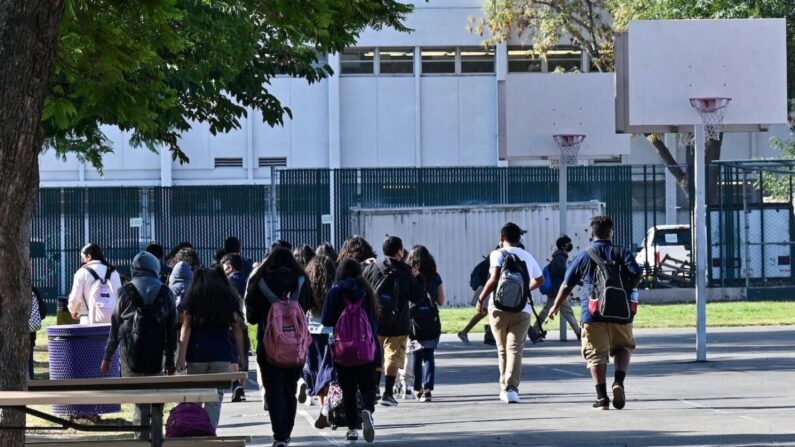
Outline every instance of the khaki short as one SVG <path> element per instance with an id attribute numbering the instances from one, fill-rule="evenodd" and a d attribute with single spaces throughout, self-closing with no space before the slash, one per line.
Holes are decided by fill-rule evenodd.
<path id="1" fill-rule="evenodd" d="M 582 353 L 586 361 L 589 368 L 595 366 L 609 364 L 609 357 L 614 356 L 618 352 L 623 350 L 631 352 L 636 348 L 633 332 L 633 328 L 632 324 L 620 324 L 614 323 L 595 322 L 582 324 Z"/>
<path id="2" fill-rule="evenodd" d="M 379 342 L 383 349 L 384 369 L 391 367 L 398 368 L 403 368 L 406 356 L 407 336 L 397 336 L 389 337 L 379 336 Z"/>

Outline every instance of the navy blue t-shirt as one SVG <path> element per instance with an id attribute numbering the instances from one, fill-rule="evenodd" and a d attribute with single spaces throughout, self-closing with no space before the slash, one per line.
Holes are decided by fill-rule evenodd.
<path id="1" fill-rule="evenodd" d="M 230 363 L 233 359 L 232 349 L 234 349 L 230 335 L 230 326 L 224 325 L 225 326 L 207 327 L 192 327 L 187 349 L 186 360 L 189 363 L 216 362 L 225 361 Z M 230 304 L 235 315 L 240 313 L 239 304 L 232 302 Z"/>
<path id="2" fill-rule="evenodd" d="M 581 323 L 599 322 L 598 317 L 594 317 L 588 310 L 588 299 L 593 279 L 593 273 L 597 267 L 596 263 L 591 259 L 587 252 L 584 250 L 578 253 L 571 262 L 568 267 L 565 275 L 564 282 L 569 288 L 574 288 L 581 280 L 583 284 L 583 290 L 581 304 Z M 636 278 L 643 272 L 636 262 L 630 251 L 623 247 L 620 247 L 620 252 L 627 275 L 631 278 Z M 612 256 L 613 246 L 612 241 L 604 241 L 599 240 L 593 241 L 592 246 L 603 259 L 608 259 Z M 632 291 L 628 289 L 627 295 Z"/>

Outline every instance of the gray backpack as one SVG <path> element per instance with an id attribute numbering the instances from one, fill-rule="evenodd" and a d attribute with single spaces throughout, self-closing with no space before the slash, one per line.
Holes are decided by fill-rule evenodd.
<path id="1" fill-rule="evenodd" d="M 529 276 L 526 265 L 517 255 L 506 250 L 502 250 L 504 261 L 500 273 L 500 277 L 496 288 L 494 292 L 494 298 L 493 303 L 496 308 L 503 311 L 517 313 L 522 311 L 528 303 L 529 291 Z"/>

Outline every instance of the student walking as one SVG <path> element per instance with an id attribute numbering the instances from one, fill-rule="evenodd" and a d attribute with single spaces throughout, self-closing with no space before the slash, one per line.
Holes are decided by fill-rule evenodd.
<path id="1" fill-rule="evenodd" d="M 68 308 L 73 318 L 83 324 L 103 324 L 110 323 L 121 286 L 120 276 L 113 266 L 108 263 L 101 249 L 98 245 L 92 243 L 83 247 L 80 252 L 81 267 L 74 275 L 73 284 L 68 301 Z"/>
<path id="2" fill-rule="evenodd" d="M 329 337 L 334 327 L 324 325 L 322 319 L 322 312 L 326 296 L 332 286 L 336 272 L 336 268 L 333 260 L 325 256 L 317 256 L 310 260 L 306 268 L 306 273 L 313 292 L 313 298 L 311 307 L 307 314 L 308 327 L 312 340 L 303 371 L 303 379 L 308 389 L 309 397 L 317 397 L 322 409 L 329 385 L 334 379 L 334 366 L 329 345 Z M 329 426 L 327 417 L 322 410 L 315 424 L 315 428 L 324 428 Z"/>
<path id="3" fill-rule="evenodd" d="M 238 294 L 240 304 L 245 293 L 246 279 L 241 272 L 244 265 L 242 257 L 236 253 L 224 255 L 220 261 L 220 265 L 233 288 Z M 247 360 L 250 349 L 250 340 L 247 328 L 245 322 L 245 317 L 242 305 L 239 305 L 237 311 L 238 315 L 244 342 L 243 351 Z M 238 402 L 246 400 L 245 389 L 246 379 L 242 379 L 238 382 L 233 383 L 232 388 L 232 402 Z M 236 349 L 233 349 L 229 372 L 237 372 L 240 370 L 239 366 L 242 362 Z M 234 341 L 232 332 L 230 332 L 230 340 Z"/>
<path id="4" fill-rule="evenodd" d="M 379 345 L 382 348 L 385 374 L 385 388 L 380 404 L 387 406 L 396 406 L 397 402 L 394 397 L 394 388 L 398 370 L 405 363 L 407 340 L 410 330 L 409 303 L 419 303 L 426 295 L 424 287 L 414 278 L 411 268 L 404 262 L 407 254 L 399 237 L 389 235 L 383 243 L 384 258 L 370 264 L 365 268 L 363 276 L 375 292 L 382 309 L 381 317 L 378 322 Z M 379 386 L 380 375 L 376 375 L 376 386 Z"/>
<path id="5" fill-rule="evenodd" d="M 323 326 L 335 327 L 334 361 L 337 377 L 342 393 L 348 429 L 346 439 L 350 441 L 358 440 L 357 423 L 361 420 L 363 435 L 367 443 L 373 442 L 375 434 L 372 417 L 375 403 L 375 372 L 377 364 L 376 351 L 376 321 L 380 313 L 380 305 L 374 293 L 362 276 L 361 264 L 353 258 L 345 258 L 341 262 L 336 274 L 336 281 L 325 298 L 322 315 Z M 358 412 L 357 399 L 357 389 L 361 396 L 362 410 Z"/>
<path id="6" fill-rule="evenodd" d="M 519 388 L 521 377 L 523 347 L 531 321 L 530 292 L 541 285 L 544 280 L 542 272 L 533 256 L 519 247 L 522 231 L 516 224 L 509 222 L 501 228 L 499 238 L 501 249 L 493 251 L 490 256 L 490 276 L 480 296 L 476 307 L 479 312 L 484 313 L 484 301 L 489 298 L 488 307 L 489 322 L 497 344 L 500 376 L 500 400 L 507 403 L 519 403 Z"/>
<path id="7" fill-rule="evenodd" d="M 431 402 L 435 379 L 435 363 L 434 352 L 438 345 L 441 332 L 441 325 L 438 308 L 444 304 L 445 296 L 442 278 L 437 271 L 435 260 L 425 246 L 415 244 L 407 258 L 408 265 L 417 271 L 427 293 L 425 300 L 413 305 L 410 311 L 411 317 L 411 331 L 410 335 L 412 350 L 414 354 L 412 367 L 414 376 L 413 387 L 417 399 L 421 402 Z"/>
<path id="8" fill-rule="evenodd" d="M 266 392 L 267 405 L 274 437 L 274 447 L 283 447 L 288 445 L 294 425 L 297 408 L 297 384 L 306 359 L 306 353 L 311 340 L 305 321 L 305 314 L 311 307 L 313 294 L 304 272 L 287 248 L 276 247 L 269 255 L 253 272 L 248 282 L 245 299 L 246 317 L 249 323 L 257 325 L 257 359 Z M 283 321 L 281 327 L 276 326 L 275 320 Z"/>
<path id="9" fill-rule="evenodd" d="M 185 303 L 180 334 L 180 342 L 179 357 L 176 365 L 178 370 L 187 370 L 188 374 L 226 373 L 233 358 L 233 349 L 237 351 L 237 357 L 241 370 L 247 370 L 247 357 L 244 352 L 243 333 L 241 326 L 239 297 L 221 269 L 217 268 L 197 270 L 185 298 Z M 218 427 L 223 396 L 223 389 L 218 389 L 218 401 L 203 403 L 214 429 Z M 230 342 L 230 330 L 233 335 L 234 345 Z"/>
<path id="10" fill-rule="evenodd" d="M 346 258 L 353 258 L 364 267 L 375 262 L 377 256 L 374 250 L 368 241 L 357 234 L 346 239 L 343 244 L 337 259 L 339 263 Z"/>
<path id="11" fill-rule="evenodd" d="M 556 250 L 552 255 L 548 268 L 549 275 L 551 282 L 549 289 L 546 294 L 547 298 L 545 305 L 539 314 L 535 324 L 531 326 L 528 336 L 535 340 L 542 340 L 547 332 L 543 330 L 543 326 L 565 277 L 567 267 L 568 255 L 573 249 L 572 239 L 565 235 L 556 240 Z M 566 319 L 579 341 L 581 338 L 580 328 L 568 299 L 562 302 L 560 309 L 561 316 Z"/>
<path id="12" fill-rule="evenodd" d="M 110 362 L 116 350 L 120 348 L 121 374 L 125 377 L 160 375 L 164 370 L 167 375 L 174 375 L 177 332 L 176 324 L 177 318 L 173 297 L 170 291 L 159 279 L 160 268 L 159 261 L 148 252 L 141 252 L 134 258 L 131 269 L 132 279 L 119 290 L 119 299 L 112 317 L 111 328 L 100 370 L 102 374 L 107 374 L 110 369 Z M 150 419 L 150 405 L 135 405 L 133 409 L 133 425 L 147 425 Z M 139 440 L 149 440 L 149 432 L 137 432 L 134 437 Z M 147 328 L 138 332 L 137 336 L 133 337 L 134 328 Z"/>
<path id="13" fill-rule="evenodd" d="M 624 247 L 612 245 L 613 221 L 609 216 L 596 216 L 590 221 L 593 241 L 591 247 L 578 253 L 567 269 L 563 284 L 549 313 L 550 318 L 554 318 L 574 287 L 582 280 L 583 286 L 583 299 L 581 303 L 582 351 L 596 388 L 597 398 L 593 405 L 593 409 L 608 410 L 610 405 L 606 384 L 607 368 L 610 356 L 614 357 L 615 373 L 612 389 L 614 409 L 623 409 L 626 401 L 624 383 L 632 351 L 636 348 L 632 323 L 636 309 L 631 302 L 632 290 L 640 283 L 642 272 L 631 252 Z"/>

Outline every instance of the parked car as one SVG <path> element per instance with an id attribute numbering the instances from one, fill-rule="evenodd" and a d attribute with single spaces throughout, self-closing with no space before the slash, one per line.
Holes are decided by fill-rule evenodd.
<path id="1" fill-rule="evenodd" d="M 666 275 L 676 275 L 681 272 L 674 266 L 691 263 L 691 230 L 689 225 L 658 225 L 649 229 L 638 250 L 635 261 L 648 273 L 662 273 Z M 666 262 L 667 257 L 671 262 Z"/>

